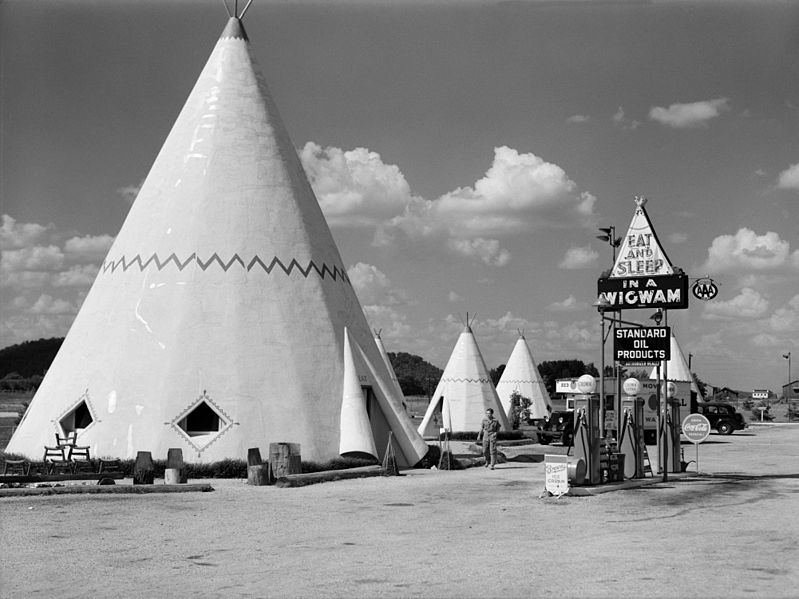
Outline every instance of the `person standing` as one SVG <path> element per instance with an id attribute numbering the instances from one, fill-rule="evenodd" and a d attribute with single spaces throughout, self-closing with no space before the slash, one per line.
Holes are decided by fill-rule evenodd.
<path id="1" fill-rule="evenodd" d="M 501 425 L 499 421 L 494 418 L 494 410 L 488 407 L 485 418 L 481 421 L 481 428 L 477 437 L 478 442 L 482 439 L 483 454 L 485 458 L 485 467 L 489 467 L 493 470 L 496 464 L 497 452 L 497 435 Z"/>

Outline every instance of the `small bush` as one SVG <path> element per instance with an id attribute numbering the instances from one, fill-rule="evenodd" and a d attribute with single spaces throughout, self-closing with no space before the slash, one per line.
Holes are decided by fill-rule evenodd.
<path id="1" fill-rule="evenodd" d="M 428 452 L 420 462 L 416 464 L 415 468 L 428 469 L 434 466 L 438 466 L 440 460 L 441 454 L 440 448 L 435 445 L 428 445 Z"/>
<path id="2" fill-rule="evenodd" d="M 449 439 L 453 441 L 476 441 L 477 439 L 478 432 L 474 431 L 470 431 L 468 432 L 455 432 L 449 433 Z M 502 431 L 498 432 L 497 437 L 498 440 L 519 440 L 524 438 L 524 433 L 520 430 L 515 430 L 513 431 Z"/>

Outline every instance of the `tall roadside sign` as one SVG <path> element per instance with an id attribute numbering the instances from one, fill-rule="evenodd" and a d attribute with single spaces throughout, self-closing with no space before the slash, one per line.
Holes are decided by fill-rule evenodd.
<path id="1" fill-rule="evenodd" d="M 604 419 L 605 312 L 616 312 L 634 309 L 659 309 L 651 317 L 658 326 L 650 327 L 622 321 L 620 316 L 612 318 L 614 338 L 614 362 L 628 365 L 657 364 L 659 390 L 662 371 L 663 380 L 668 380 L 667 367 L 670 356 L 671 332 L 668 326 L 659 326 L 668 310 L 688 308 L 688 277 L 681 269 L 673 267 L 655 232 L 645 208 L 647 198 L 635 197 L 636 209 L 612 269 L 602 274 L 598 281 L 598 305 L 602 320 L 602 340 L 600 418 Z M 675 446 L 674 428 L 670 423 L 671 409 L 658 390 L 658 464 L 662 467 L 663 481 L 667 480 L 668 454 Z M 621 407 L 619 390 L 616 397 L 614 418 L 619 431 Z M 679 434 L 675 442 L 679 447 Z M 619 327 L 623 323 L 630 327 Z"/>

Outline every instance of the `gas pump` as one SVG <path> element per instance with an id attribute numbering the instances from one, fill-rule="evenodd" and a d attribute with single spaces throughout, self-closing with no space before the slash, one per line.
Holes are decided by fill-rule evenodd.
<path id="1" fill-rule="evenodd" d="M 577 460 L 582 459 L 586 465 L 586 484 L 597 484 L 601 481 L 600 460 L 600 440 L 598 436 L 599 426 L 599 398 L 588 394 L 575 395 L 574 434 L 574 456 Z"/>
<path id="2" fill-rule="evenodd" d="M 667 406 L 665 413 L 661 415 L 661 450 L 668 460 L 667 465 L 667 471 L 674 473 L 681 472 L 681 450 L 680 427 L 681 423 L 680 416 L 680 400 L 675 398 L 676 385 L 670 381 L 664 385 L 666 397 L 665 405 Z"/>
<path id="3" fill-rule="evenodd" d="M 670 422 L 666 429 L 671 433 L 670 445 L 669 460 L 670 471 L 673 473 L 681 473 L 681 466 L 682 459 L 681 450 L 681 403 L 680 399 L 669 397 L 668 401 L 671 408 L 669 416 Z"/>
<path id="4" fill-rule="evenodd" d="M 641 387 L 640 383 L 637 379 L 631 378 L 624 381 L 623 386 L 623 395 L 621 405 L 622 415 L 622 427 L 619 444 L 619 450 L 624 456 L 624 478 L 642 478 L 644 474 L 644 457 L 645 453 L 644 434 L 644 398 L 638 397 Z"/>

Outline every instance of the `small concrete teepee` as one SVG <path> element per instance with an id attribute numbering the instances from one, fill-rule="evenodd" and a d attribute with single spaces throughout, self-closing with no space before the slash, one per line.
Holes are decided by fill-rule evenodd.
<path id="1" fill-rule="evenodd" d="M 522 331 L 519 331 L 519 336 L 496 388 L 498 395 L 509 421 L 512 422 L 512 414 L 511 395 L 517 391 L 521 396 L 531 400 L 530 410 L 530 419 L 543 419 L 553 410 L 550 398 L 531 351 Z"/>
<path id="2" fill-rule="evenodd" d="M 406 414 L 356 296 L 326 222 L 252 52 L 240 18 L 231 17 L 155 161 L 83 305 L 7 450 L 38 459 L 57 434 L 76 432 L 78 445 L 90 445 L 92 456 L 133 458 L 140 449 L 165 458 L 168 448 L 181 448 L 189 461 L 202 462 L 245 457 L 250 446 L 266 450 L 271 442 L 300 443 L 303 459 L 325 461 L 346 454 L 365 454 L 381 459 L 391 431 L 398 463 L 414 466 L 429 450 Z"/>
<path id="3" fill-rule="evenodd" d="M 504 431 L 511 430 L 506 414 L 502 407 L 471 328 L 467 314 L 467 323 L 460 335 L 429 404 L 422 422 L 417 430 L 424 436 L 438 436 L 440 427 L 448 429 L 452 432 L 478 432 L 487 408 L 492 408 Z M 441 422 L 436 426 L 434 417 L 440 414 Z"/>

